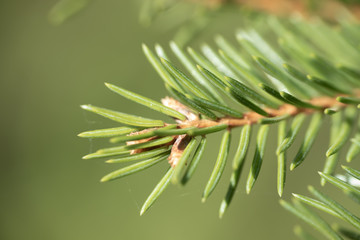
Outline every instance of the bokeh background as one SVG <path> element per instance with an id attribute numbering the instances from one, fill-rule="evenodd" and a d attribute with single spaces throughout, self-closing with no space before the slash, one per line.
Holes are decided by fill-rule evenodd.
<path id="1" fill-rule="evenodd" d="M 158 100 L 167 94 L 161 81 L 143 55 L 140 47 L 143 42 L 151 46 L 158 42 L 167 48 L 175 30 L 165 28 L 169 18 L 186 14 L 186 8 L 159 19 L 150 28 L 139 25 L 138 17 L 141 1 L 93 1 L 81 12 L 58 27 L 50 24 L 47 16 L 56 0 L 14 0 L 0 2 L 0 97 L 1 155 L 0 240 L 29 239 L 66 240 L 77 239 L 97 240 L 103 239 L 293 239 L 292 229 L 297 219 L 281 208 L 278 203 L 279 198 L 276 192 L 276 160 L 274 153 L 276 139 L 275 128 L 270 132 L 269 143 L 261 174 L 250 196 L 245 194 L 244 184 L 254 149 L 251 149 L 239 188 L 228 211 L 223 219 L 218 218 L 219 205 L 226 191 L 230 173 L 229 165 L 219 186 L 205 204 L 199 200 L 216 158 L 219 135 L 211 136 L 207 151 L 193 179 L 186 187 L 170 186 L 152 208 L 143 217 L 139 216 L 140 207 L 167 168 L 167 163 L 160 164 L 148 170 L 117 181 L 101 184 L 98 179 L 118 166 L 105 164 L 102 160 L 82 160 L 81 157 L 104 145 L 104 141 L 81 139 L 76 134 L 86 130 L 117 126 L 115 123 L 83 111 L 79 106 L 88 103 L 157 119 L 157 114 L 118 96 L 106 89 L 103 83 L 109 82 Z M 309 183 L 319 186 L 317 171 L 321 170 L 327 145 L 328 133 L 324 127 L 307 162 L 295 172 L 289 174 L 284 198 L 289 199 L 291 192 L 307 194 L 306 187 Z M 211 37 L 217 32 L 231 37 L 237 26 L 237 16 L 229 14 L 211 27 L 192 46 L 196 47 L 205 39 L 211 43 Z M 234 146 L 238 140 L 239 131 L 233 133 Z"/>

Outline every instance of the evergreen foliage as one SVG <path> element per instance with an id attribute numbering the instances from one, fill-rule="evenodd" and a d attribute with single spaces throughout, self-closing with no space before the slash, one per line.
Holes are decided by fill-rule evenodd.
<path id="1" fill-rule="evenodd" d="M 169 59 L 160 45 L 156 45 L 155 50 L 143 44 L 143 52 L 163 81 L 171 97 L 164 98 L 161 103 L 111 84 L 105 83 L 108 88 L 121 96 L 171 117 L 166 121 L 145 118 L 89 105 L 82 105 L 83 109 L 124 124 L 117 128 L 93 130 L 78 134 L 82 138 L 109 138 L 114 147 L 100 149 L 84 157 L 84 159 L 105 158 L 107 163 L 136 162 L 110 173 L 102 178 L 102 183 L 147 169 L 159 162 L 169 160 L 170 166 L 143 205 L 140 214 L 144 214 L 171 183 L 184 185 L 191 179 L 206 148 L 207 135 L 216 132 L 223 132 L 216 162 L 203 193 L 202 200 L 209 198 L 218 184 L 226 165 L 232 165 L 232 173 L 226 195 L 220 206 L 219 217 L 223 216 L 230 203 L 242 173 L 245 160 L 251 154 L 252 164 L 247 177 L 246 192 L 250 193 L 261 171 L 269 129 L 276 128 L 278 132 L 276 155 L 278 160 L 277 188 L 280 198 L 284 191 L 287 168 L 294 170 L 306 160 L 324 120 L 328 118 L 331 122 L 329 149 L 324 153 L 325 165 L 320 175 L 322 186 L 327 182 L 343 191 L 345 195 L 360 203 L 360 190 L 353 182 L 342 180 L 335 176 L 335 169 L 338 163 L 340 150 L 347 150 L 346 159 L 349 164 L 360 152 L 359 121 L 357 115 L 360 98 L 359 92 L 360 84 L 360 25 L 344 20 L 332 25 L 319 19 L 308 21 L 298 18 L 280 18 L 269 15 L 262 15 L 254 23 L 236 31 L 236 42 L 217 35 L 215 41 L 218 52 L 211 45 L 203 44 L 199 49 L 185 48 L 173 41 L 169 46 L 176 58 Z M 316 199 L 294 193 L 294 202 L 280 201 L 281 205 L 330 239 L 340 239 L 344 236 L 357 240 L 360 233 L 360 219 L 339 203 L 310 185 L 309 191 Z M 357 231 L 332 226 L 316 213 L 303 205 L 311 206 L 336 217 L 353 226 Z M 286 153 L 298 137 L 301 130 L 305 132 L 300 148 L 288 167 Z M 231 130 L 237 127 L 242 128 L 239 142 L 231 143 Z M 358 170 L 343 166 L 346 173 L 352 178 L 360 180 L 360 174 Z M 303 239 L 313 239 L 299 225 L 295 230 L 296 235 Z M 228 164 L 230 143 L 238 146 L 232 164 Z M 255 153 L 248 153 L 251 134 L 256 134 L 256 146 Z M 256 133 L 252 133 L 254 124 L 260 125 Z M 349 149 L 344 149 L 344 144 L 353 141 Z M 304 124 L 309 117 L 309 125 Z M 355 128 L 357 132 L 352 137 Z"/>

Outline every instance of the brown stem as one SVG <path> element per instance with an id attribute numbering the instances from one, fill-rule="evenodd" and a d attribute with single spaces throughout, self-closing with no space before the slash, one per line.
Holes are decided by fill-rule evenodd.
<path id="1" fill-rule="evenodd" d="M 202 119 L 190 120 L 181 122 L 178 126 L 180 128 L 196 127 L 201 128 L 215 126 L 221 124 L 227 124 L 230 128 L 242 126 L 248 124 L 253 124 L 258 123 L 260 119 L 265 118 L 265 117 L 257 113 L 253 112 L 246 112 L 242 118 L 225 117 L 214 120 Z M 279 117 L 285 115 L 289 115 L 293 116 L 302 113 L 310 114 L 316 111 L 322 111 L 327 108 L 336 107 L 343 107 L 346 105 L 337 101 L 336 102 L 336 98 L 326 97 L 317 97 L 319 98 L 314 98 L 309 102 L 312 104 L 320 107 L 319 109 L 299 108 L 289 104 L 284 104 L 279 107 L 279 109 L 266 108 L 265 111 L 272 117 Z"/>
<path id="2" fill-rule="evenodd" d="M 356 3 L 342 3 L 338 1 L 334 0 L 317 0 L 310 7 L 308 1 L 300 0 L 257 0 L 186 0 L 192 2 L 200 2 L 211 7 L 218 6 L 222 4 L 229 4 L 227 3 L 235 4 L 260 11 L 280 16 L 287 16 L 295 13 L 300 14 L 305 17 L 315 16 L 313 15 L 320 16 L 328 20 L 334 20 L 342 8 L 346 8 L 350 12 L 357 18 L 360 19 L 360 4 Z"/>

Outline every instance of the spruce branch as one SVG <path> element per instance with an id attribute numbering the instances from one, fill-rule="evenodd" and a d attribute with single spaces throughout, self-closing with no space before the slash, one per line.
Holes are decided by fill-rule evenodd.
<path id="1" fill-rule="evenodd" d="M 268 16 L 267 26 L 238 30 L 236 37 L 243 50 L 239 51 L 237 46 L 218 35 L 215 41 L 220 49 L 217 53 L 210 45 L 202 45 L 200 52 L 190 48 L 185 51 L 173 41 L 169 46 L 185 70 L 166 56 L 164 49 L 157 45 L 155 54 L 145 43 L 142 47 L 146 57 L 162 79 L 170 95 L 159 102 L 108 83 L 105 84 L 110 90 L 128 99 L 171 117 L 173 121 L 166 121 L 146 118 L 84 104 L 81 108 L 126 125 L 118 128 L 102 129 L 82 133 L 78 136 L 91 138 L 110 137 L 110 142 L 120 144 L 114 147 L 100 149 L 93 153 L 86 155 L 83 159 L 109 158 L 106 163 L 112 163 L 140 161 L 106 175 L 101 181 L 108 181 L 141 171 L 167 159 L 171 166 L 144 204 L 140 214 L 144 214 L 170 183 L 179 184 L 186 184 L 193 175 L 206 148 L 206 136 L 212 133 L 224 131 L 217 159 L 203 193 L 203 202 L 216 190 L 229 157 L 230 139 L 233 128 L 242 128 L 240 138 L 232 165 L 233 169 L 227 193 L 220 207 L 219 216 L 222 217 L 228 208 L 241 175 L 249 144 L 252 125 L 260 125 L 256 140 L 256 148 L 247 180 L 246 190 L 249 194 L 260 175 L 261 166 L 264 158 L 268 130 L 273 126 L 278 126 L 278 146 L 276 152 L 278 159 L 277 187 L 279 196 L 283 195 L 285 183 L 287 151 L 298 137 L 298 133 L 305 128 L 305 136 L 299 149 L 290 166 L 291 171 L 303 163 L 314 143 L 324 118 L 329 117 L 332 122 L 329 148 L 324 157 L 326 161 L 321 182 L 331 182 L 338 160 L 338 153 L 351 138 L 353 142 L 347 154 L 347 161 L 351 161 L 360 151 L 358 132 L 352 139 L 351 133 L 357 118 L 357 106 L 360 102 L 360 74 L 356 66 L 360 66 L 360 52 L 355 50 L 359 47 L 345 37 L 358 27 L 351 28 L 344 22 L 339 23 L 340 31 L 322 22 L 310 23 L 298 19 L 282 20 Z M 303 218 L 309 217 L 309 223 L 317 224 L 316 228 L 323 232 L 328 231 L 330 226 L 297 202 L 294 207 L 282 201 L 285 207 Z M 272 34 L 279 38 L 278 42 L 264 38 L 270 27 Z M 328 37 L 326 45 L 313 37 L 320 34 L 324 38 Z M 308 127 L 303 124 L 308 117 L 312 117 Z M 339 235 L 334 232 L 326 235 L 335 238 Z M 307 27 L 311 28 L 311 34 L 305 31 Z M 360 40 L 358 34 L 352 37 Z M 353 196 L 357 196 L 357 192 L 352 191 Z"/>

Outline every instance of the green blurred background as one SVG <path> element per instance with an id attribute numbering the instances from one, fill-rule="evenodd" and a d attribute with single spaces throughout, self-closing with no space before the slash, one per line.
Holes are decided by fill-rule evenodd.
<path id="1" fill-rule="evenodd" d="M 91 141 L 77 137 L 78 133 L 92 129 L 118 126 L 112 122 L 83 111 L 79 106 L 87 103 L 156 118 L 157 114 L 117 96 L 105 88 L 103 82 L 109 82 L 156 99 L 163 97 L 166 93 L 160 79 L 147 62 L 141 50 L 141 42 L 152 46 L 156 41 L 167 47 L 175 31 L 165 29 L 167 19 L 160 19 L 147 29 L 138 23 L 139 1 L 93 1 L 81 12 L 60 26 L 54 26 L 49 23 L 47 16 L 55 1 L 32 0 L 14 0 L 0 2 L 0 38 L 1 140 L 1 189 L 0 240 L 27 239 L 85 239 L 89 240 L 96 239 L 286 239 L 293 238 L 292 229 L 297 220 L 279 206 L 276 190 L 276 160 L 274 156 L 275 128 L 270 133 L 269 144 L 261 175 L 251 194 L 247 196 L 244 191 L 244 178 L 248 173 L 253 147 L 250 153 L 239 188 L 231 206 L 222 221 L 218 217 L 218 207 L 226 191 L 230 171 L 228 167 L 219 187 L 205 204 L 200 203 L 201 194 L 216 158 L 219 135 L 211 136 L 206 154 L 199 167 L 198 172 L 186 188 L 171 186 L 144 216 L 139 217 L 139 208 L 167 168 L 167 163 L 163 163 L 148 170 L 120 180 L 101 184 L 99 178 L 117 167 L 105 164 L 100 160 L 82 160 L 81 157 L 104 145 L 103 141 Z M 291 192 L 306 194 L 306 185 L 312 183 L 318 186 L 319 179 L 316 172 L 322 168 L 328 136 L 326 131 L 322 130 L 319 140 L 306 164 L 288 176 L 285 198 L 289 198 Z M 207 38 L 218 32 L 230 37 L 237 26 L 236 15 L 224 17 L 228 23 L 213 25 L 202 39 Z M 232 135 L 236 146 L 239 130 Z M 192 44 L 197 47 L 200 40 Z"/>

